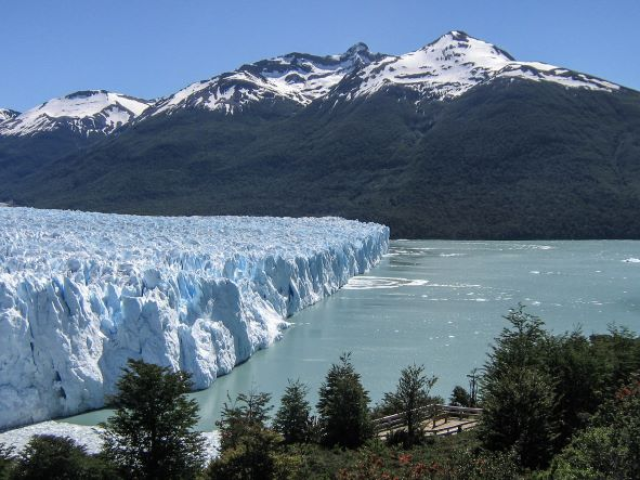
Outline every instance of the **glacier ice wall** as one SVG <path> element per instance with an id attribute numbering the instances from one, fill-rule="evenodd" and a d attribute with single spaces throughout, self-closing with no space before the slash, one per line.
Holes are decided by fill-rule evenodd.
<path id="1" fill-rule="evenodd" d="M 129 357 L 191 372 L 195 388 L 206 388 L 217 378 L 279 338 L 289 316 L 336 291 L 354 275 L 364 272 L 378 262 L 388 247 L 389 229 L 381 225 L 331 218 L 180 217 L 147 217 L 21 208 L 0 208 L 0 429 L 73 414 L 103 406 L 105 395 L 114 393 L 114 385 Z"/>

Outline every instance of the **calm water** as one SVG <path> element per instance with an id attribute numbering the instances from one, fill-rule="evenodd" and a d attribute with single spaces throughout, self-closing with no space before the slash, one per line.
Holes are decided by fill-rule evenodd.
<path id="1" fill-rule="evenodd" d="M 612 321 L 640 332 L 640 241 L 524 242 L 400 241 L 393 241 L 390 253 L 374 271 L 352 280 L 350 284 L 328 299 L 294 316 L 291 320 L 294 324 L 274 346 L 258 353 L 227 376 L 219 378 L 210 389 L 193 394 L 201 406 L 201 429 L 212 430 L 227 392 L 233 397 L 252 388 L 273 393 L 277 401 L 290 379 L 300 378 L 311 387 L 310 400 L 315 403 L 317 390 L 331 363 L 337 360 L 341 352 L 351 351 L 353 361 L 374 401 L 380 400 L 384 392 L 393 389 L 401 368 L 412 363 L 424 364 L 428 372 L 440 377 L 433 391 L 447 398 L 456 384 L 467 386 L 466 374 L 483 364 L 491 341 L 507 323 L 501 317 L 520 302 L 528 306 L 528 311 L 541 317 L 554 332 L 564 332 L 580 325 L 585 334 L 605 331 Z M 103 410 L 68 419 L 74 423 L 94 424 L 105 419 L 109 412 Z"/>

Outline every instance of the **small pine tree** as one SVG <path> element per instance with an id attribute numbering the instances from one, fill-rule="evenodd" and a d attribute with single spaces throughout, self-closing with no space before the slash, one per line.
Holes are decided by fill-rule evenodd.
<path id="1" fill-rule="evenodd" d="M 373 433 L 368 406 L 370 400 L 368 393 L 362 386 L 359 375 L 351 362 L 350 353 L 343 353 L 340 358 L 340 362 L 332 365 L 319 391 L 319 400 L 317 406 L 323 443 L 330 447 L 337 445 L 348 448 L 356 448 L 360 446 L 371 437 Z"/>
<path id="2" fill-rule="evenodd" d="M 103 453 L 117 465 L 127 478 L 140 479 L 172 479 L 193 478 L 203 464 L 203 439 L 199 433 L 192 431 L 198 420 L 198 402 L 185 398 L 191 386 L 188 374 L 140 361 L 131 360 L 117 384 L 118 393 L 110 400 L 117 411 L 104 425 L 104 444 Z"/>
<path id="3" fill-rule="evenodd" d="M 294 382 L 290 381 L 281 400 L 281 405 L 275 416 L 274 423 L 274 429 L 282 435 L 285 444 L 305 443 L 311 440 L 312 422 L 310 414 L 311 410 L 310 404 L 306 399 L 308 392 L 308 387 L 298 380 Z"/>
<path id="4" fill-rule="evenodd" d="M 424 409 L 430 404 L 430 391 L 437 380 L 436 376 L 426 377 L 424 374 L 424 366 L 411 365 L 403 369 L 395 392 L 385 393 L 383 400 L 386 410 L 394 411 L 403 415 L 405 423 L 407 427 L 406 434 L 403 439 L 404 448 L 408 448 L 420 442 L 423 436 L 423 430 L 421 421 L 424 416 Z"/>

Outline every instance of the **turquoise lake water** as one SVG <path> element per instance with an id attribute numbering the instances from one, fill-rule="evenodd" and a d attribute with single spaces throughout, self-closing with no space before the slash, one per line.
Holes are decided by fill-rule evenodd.
<path id="1" fill-rule="evenodd" d="M 468 385 L 466 376 L 473 368 L 482 366 L 492 341 L 506 324 L 502 316 L 522 302 L 530 313 L 540 316 L 551 330 L 560 333 L 580 326 L 585 334 L 605 332 L 611 323 L 627 326 L 637 333 L 640 329 L 640 241 L 459 242 L 455 241 L 397 241 L 392 242 L 390 252 L 377 268 L 365 275 L 355 278 L 336 294 L 291 318 L 292 325 L 278 342 L 268 349 L 257 353 L 227 376 L 219 378 L 210 389 L 192 394 L 201 405 L 201 430 L 212 430 L 225 398 L 252 389 L 273 393 L 276 403 L 290 379 L 301 379 L 311 388 L 309 399 L 315 404 L 318 389 L 330 365 L 345 351 L 352 351 L 352 359 L 373 401 L 380 401 L 384 392 L 393 390 L 401 369 L 411 363 L 424 364 L 427 372 L 439 377 L 432 393 L 448 398 L 455 384 Z M 64 420 L 74 423 L 89 425 L 105 420 L 110 411 L 102 410 Z"/>

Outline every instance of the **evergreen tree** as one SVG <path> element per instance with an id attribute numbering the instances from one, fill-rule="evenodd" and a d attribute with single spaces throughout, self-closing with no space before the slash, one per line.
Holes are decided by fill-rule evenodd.
<path id="1" fill-rule="evenodd" d="M 282 435 L 285 444 L 304 443 L 310 441 L 313 426 L 310 414 L 312 408 L 306 398 L 309 388 L 298 380 L 294 382 L 290 381 L 281 400 L 281 405 L 276 414 L 274 421 L 274 429 Z"/>
<path id="2" fill-rule="evenodd" d="M 554 412 L 558 404 L 555 392 L 555 383 L 548 373 L 547 363 L 550 349 L 550 336 L 542 329 L 543 323 L 539 318 L 526 313 L 521 305 L 518 310 L 513 310 L 505 317 L 511 324 L 511 328 L 503 330 L 501 336 L 497 338 L 485 368 L 485 375 L 482 382 L 483 392 L 483 412 L 480 437 L 487 448 L 491 450 L 504 451 L 515 450 L 522 466 L 529 468 L 545 467 L 551 457 L 557 436 L 557 425 L 555 421 Z"/>
<path id="3" fill-rule="evenodd" d="M 423 428 L 421 423 L 426 413 L 425 410 L 430 402 L 429 392 L 438 379 L 434 376 L 428 377 L 424 375 L 424 366 L 411 365 L 403 369 L 395 392 L 385 393 L 383 400 L 384 408 L 402 414 L 407 427 L 403 442 L 404 447 L 408 448 L 420 442 L 423 436 Z"/>
<path id="4" fill-rule="evenodd" d="M 329 447 L 337 445 L 348 448 L 357 448 L 373 435 L 368 406 L 370 400 L 367 392 L 362 386 L 359 375 L 351 362 L 350 353 L 345 353 L 341 355 L 339 363 L 332 365 L 319 391 L 319 400 L 317 406 L 323 443 Z"/>
<path id="5" fill-rule="evenodd" d="M 116 411 L 104 425 L 104 454 L 115 462 L 127 478 L 138 479 L 170 479 L 193 478 L 203 463 L 203 439 L 199 433 L 192 431 L 198 420 L 198 402 L 185 398 L 191 387 L 188 373 L 172 372 L 168 368 L 146 363 L 142 361 L 131 360 L 117 384 L 118 393 L 110 400 Z"/>
<path id="6" fill-rule="evenodd" d="M 118 478 L 116 473 L 107 463 L 96 457 L 88 455 L 85 448 L 79 445 L 73 440 L 67 437 L 59 437 L 52 435 L 37 435 L 31 439 L 20 456 L 9 478 L 13 480 L 104 480 Z"/>

